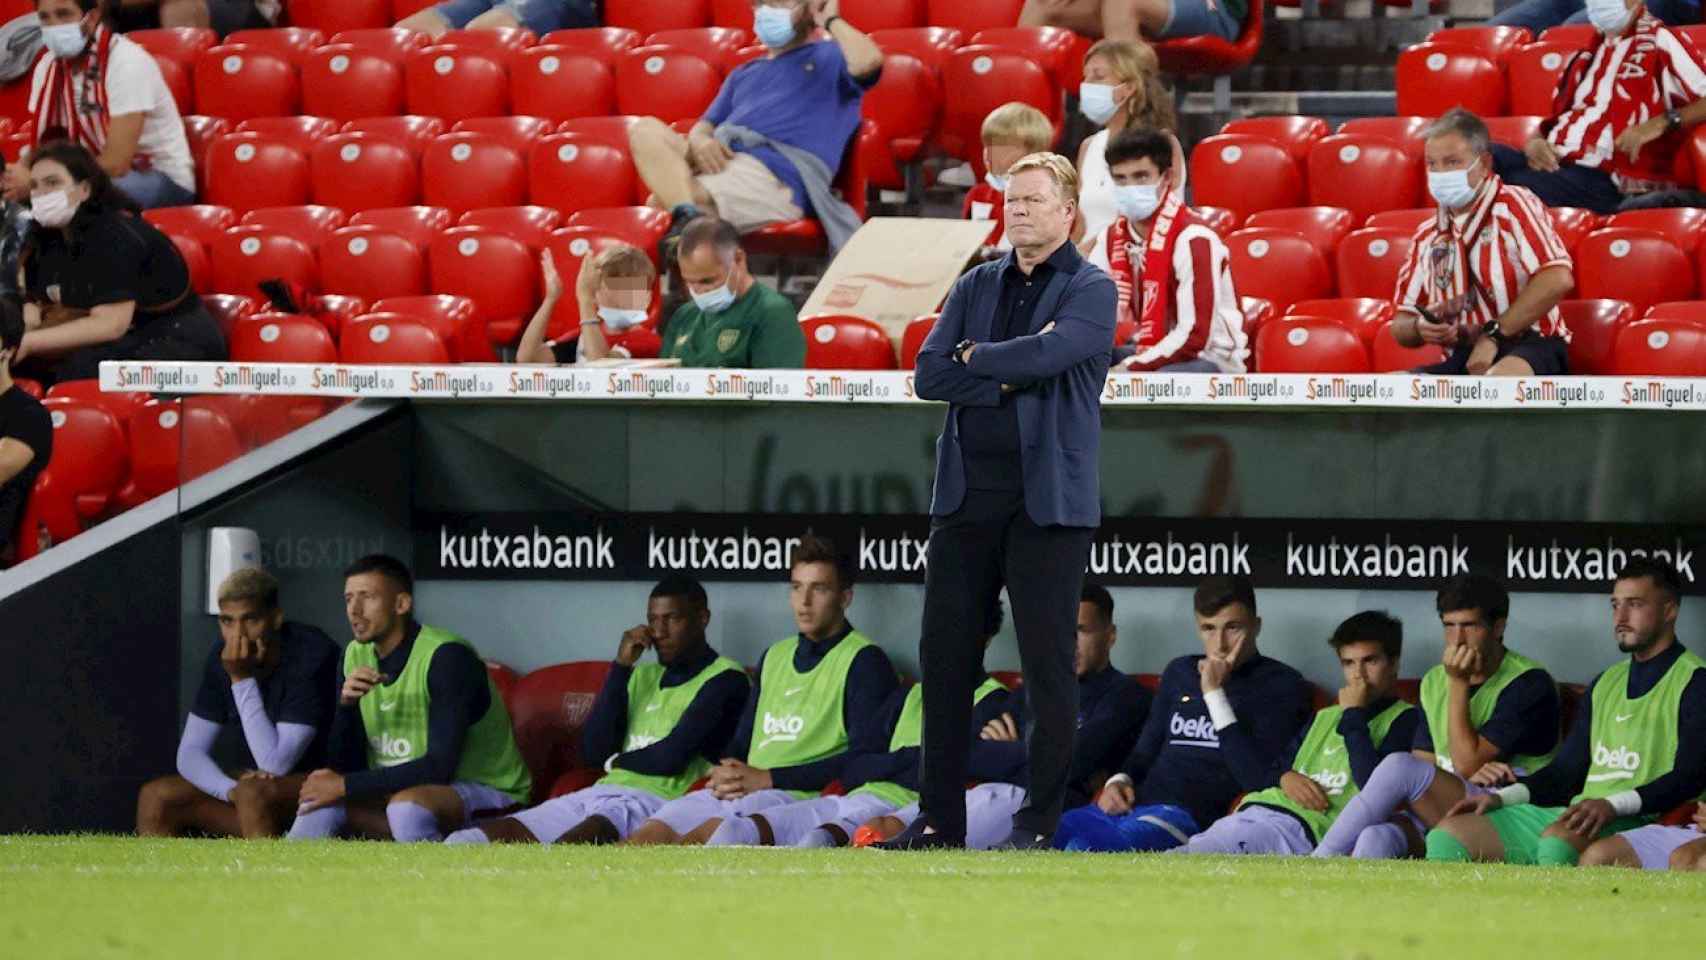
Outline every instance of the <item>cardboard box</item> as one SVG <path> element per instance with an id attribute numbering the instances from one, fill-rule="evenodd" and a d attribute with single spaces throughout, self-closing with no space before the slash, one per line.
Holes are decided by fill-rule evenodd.
<path id="1" fill-rule="evenodd" d="M 897 344 L 907 324 L 921 315 L 935 313 L 951 287 L 987 239 L 990 229 L 988 221 L 879 217 L 864 223 L 836 257 L 801 310 L 801 318 L 822 314 L 850 314 L 879 322 Z"/>

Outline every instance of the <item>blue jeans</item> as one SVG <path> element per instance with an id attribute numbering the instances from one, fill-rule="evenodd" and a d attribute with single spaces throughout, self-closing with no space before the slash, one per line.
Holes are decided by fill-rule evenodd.
<path id="1" fill-rule="evenodd" d="M 1108 852 L 1160 852 L 1180 846 L 1200 830 L 1193 817 L 1182 808 L 1171 805 L 1138 806 L 1126 814 L 1117 816 L 1106 813 L 1093 803 L 1065 812 L 1061 817 L 1054 839 L 1054 848 L 1071 851 Z"/>
<path id="2" fill-rule="evenodd" d="M 1520 0 L 1501 11 L 1488 21 L 1489 25 L 1528 27 L 1536 37 L 1547 28 L 1564 24 L 1586 22 L 1585 0 Z M 1701 4 L 1688 0 L 1647 0 L 1647 9 L 1657 18 L 1672 27 L 1700 22 Z"/>
<path id="3" fill-rule="evenodd" d="M 454 29 L 461 29 L 478 16 L 494 9 L 507 10 L 525 28 L 541 36 L 552 31 L 571 28 L 598 26 L 598 17 L 591 0 L 446 0 L 433 8 Z"/>
<path id="4" fill-rule="evenodd" d="M 187 190 L 158 170 L 140 171 L 134 170 L 113 181 L 115 185 L 144 209 L 187 205 L 195 202 L 196 196 L 193 191 Z"/>
<path id="5" fill-rule="evenodd" d="M 1524 187 L 1532 191 L 1543 204 L 1553 207 L 1580 207 L 1602 214 L 1616 213 L 1624 199 L 1608 172 L 1563 162 L 1557 171 L 1545 172 L 1530 168 L 1525 153 L 1505 144 L 1492 144 L 1491 149 L 1495 172 L 1506 183 Z"/>

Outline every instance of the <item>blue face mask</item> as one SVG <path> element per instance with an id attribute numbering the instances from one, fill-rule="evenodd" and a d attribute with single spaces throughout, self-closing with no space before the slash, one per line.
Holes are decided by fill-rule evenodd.
<path id="1" fill-rule="evenodd" d="M 692 298 L 696 306 L 703 312 L 707 314 L 716 314 L 724 311 L 732 305 L 736 299 L 726 280 L 722 285 L 715 289 L 705 293 L 693 292 Z"/>
<path id="2" fill-rule="evenodd" d="M 1131 223 L 1135 224 L 1148 220 L 1160 206 L 1160 184 L 1143 184 L 1141 185 L 1117 185 L 1114 189 L 1115 208 Z"/>
<path id="3" fill-rule="evenodd" d="M 792 12 L 786 8 L 765 5 L 757 8 L 754 13 L 754 34 L 763 45 L 771 49 L 779 49 L 786 46 L 794 40 L 796 33 Z"/>
<path id="4" fill-rule="evenodd" d="M 80 23 L 69 23 L 40 28 L 44 46 L 60 59 L 74 59 L 82 54 L 88 43 Z"/>
<path id="5" fill-rule="evenodd" d="M 1114 85 L 1084 82 L 1081 86 L 1079 94 L 1081 111 L 1083 115 L 1097 125 L 1104 125 L 1112 118 L 1117 109 L 1114 99 Z"/>
<path id="6" fill-rule="evenodd" d="M 1471 168 L 1447 171 L 1430 171 L 1427 175 L 1429 190 L 1434 199 L 1448 210 L 1457 210 L 1467 205 L 1474 197 L 1477 189 L 1469 183 L 1469 171 L 1474 168 L 1472 164 Z"/>

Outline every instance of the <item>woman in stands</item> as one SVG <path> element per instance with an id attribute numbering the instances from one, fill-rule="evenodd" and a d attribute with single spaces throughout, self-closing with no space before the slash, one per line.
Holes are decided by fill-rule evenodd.
<path id="1" fill-rule="evenodd" d="M 1079 108 L 1086 117 L 1104 129 L 1082 141 L 1077 160 L 1080 179 L 1079 219 L 1072 234 L 1084 256 L 1091 256 L 1118 215 L 1114 200 L 1115 186 L 1103 155 L 1109 138 L 1130 127 L 1143 126 L 1174 134 L 1177 127 L 1172 94 L 1160 81 L 1158 60 L 1152 48 L 1140 41 L 1102 40 L 1093 45 L 1085 56 Z M 1183 171 L 1182 150 L 1176 150 L 1174 169 Z"/>
<path id="2" fill-rule="evenodd" d="M 31 205 L 34 222 L 21 254 L 27 331 L 15 359 L 55 381 L 95 378 L 102 360 L 210 361 L 226 359 L 226 345 L 219 327 L 191 287 L 188 267 L 173 242 L 139 215 L 137 204 L 117 188 L 92 154 L 83 147 L 64 141 L 42 147 L 30 160 Z"/>

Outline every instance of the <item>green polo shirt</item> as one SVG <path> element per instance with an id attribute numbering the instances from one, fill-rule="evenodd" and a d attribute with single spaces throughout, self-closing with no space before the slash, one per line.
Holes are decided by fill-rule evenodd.
<path id="1" fill-rule="evenodd" d="M 708 315 L 690 301 L 677 309 L 666 327 L 661 357 L 680 360 L 682 367 L 719 368 L 804 368 L 805 340 L 793 304 L 768 286 L 756 282 L 724 311 Z"/>

